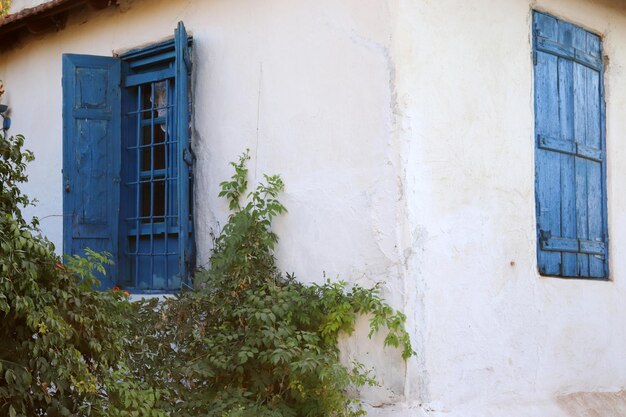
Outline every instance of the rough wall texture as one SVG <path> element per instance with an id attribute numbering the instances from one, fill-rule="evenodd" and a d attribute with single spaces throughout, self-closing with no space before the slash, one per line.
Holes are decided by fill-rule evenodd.
<path id="1" fill-rule="evenodd" d="M 64 52 L 109 55 L 170 37 L 177 22 L 183 19 L 195 38 L 194 94 L 194 146 L 197 154 L 196 215 L 200 265 L 208 259 L 211 241 L 208 233 L 226 218 L 226 205 L 216 198 L 219 183 L 230 174 L 226 163 L 250 147 L 252 176 L 280 172 L 288 185 L 283 199 L 290 213 L 278 221 L 281 266 L 306 281 L 320 281 L 325 274 L 369 285 L 384 280 L 385 293 L 394 306 L 405 309 L 419 357 L 404 365 L 395 351 L 382 351 L 364 340 L 366 322 L 361 323 L 357 337 L 343 341 L 346 359 L 355 355 L 377 369 L 384 387 L 363 392 L 374 416 L 444 416 L 448 417 L 529 416 L 594 416 L 588 411 L 604 406 L 603 417 L 622 406 L 623 394 L 590 395 L 585 392 L 619 392 L 626 383 L 626 261 L 617 256 L 626 244 L 626 195 L 620 192 L 626 173 L 626 148 L 620 143 L 626 120 L 621 114 L 626 105 L 626 17 L 623 1 L 529 0 L 325 0 L 312 2 L 285 0 L 124 0 L 119 8 L 71 17 L 67 29 L 40 39 L 25 41 L 0 57 L 0 78 L 5 81 L 16 132 L 23 132 L 39 159 L 30 168 L 29 193 L 41 201 L 31 213 L 40 217 L 46 233 L 61 247 L 62 225 L 61 212 L 61 56 Z M 533 112 L 530 18 L 533 6 L 602 33 L 609 62 L 606 75 L 609 218 L 612 282 L 568 281 L 537 276 L 535 254 Z"/>
<path id="2" fill-rule="evenodd" d="M 423 399 L 434 411 L 447 416 L 564 416 L 551 398 L 557 394 L 584 391 L 619 391 L 626 383 L 626 302 L 625 266 L 621 256 L 626 232 L 623 216 L 624 147 L 621 140 L 626 120 L 621 114 L 625 103 L 624 73 L 626 29 L 623 2 L 482 0 L 478 1 L 401 1 L 393 51 L 405 150 L 407 202 L 414 250 L 419 250 L 408 276 L 417 278 L 416 291 L 423 299 L 421 322 L 416 323 L 422 334 L 426 387 Z M 535 249 L 533 75 L 531 55 L 531 8 L 547 11 L 602 34 L 609 62 L 606 74 L 609 225 L 611 240 L 611 283 L 544 278 L 537 275 Z"/>

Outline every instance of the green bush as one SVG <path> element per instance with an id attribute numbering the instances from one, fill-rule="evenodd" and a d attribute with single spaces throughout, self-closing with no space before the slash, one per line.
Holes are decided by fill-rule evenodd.
<path id="1" fill-rule="evenodd" d="M 99 284 L 94 275 L 95 270 L 104 272 L 103 263 L 110 262 L 104 255 L 88 251 L 86 258 L 73 257 L 63 266 L 50 243 L 38 235 L 37 221 L 27 222 L 22 215 L 22 208 L 30 203 L 18 187 L 26 181 L 26 163 L 33 159 L 32 153 L 23 150 L 24 138 L 20 136 L 6 138 L 0 137 L 0 292 L 0 415 L 14 417 L 89 415 L 124 416 L 145 408 L 155 391 L 151 388 L 131 381 L 129 393 L 137 404 L 118 402 L 114 396 L 120 383 L 132 376 L 122 362 L 125 347 L 124 336 L 130 333 L 133 321 L 128 318 L 132 307 L 121 293 L 101 292 L 94 289 Z M 150 409 L 144 415 L 161 415 Z"/>
<path id="2" fill-rule="evenodd" d="M 33 154 L 23 150 L 23 136 L 0 139 L 0 315 L 0 415 L 12 417 L 50 416 L 170 417 L 201 416 L 230 417 L 295 416 L 335 417 L 364 415 L 357 400 L 346 393 L 349 387 L 375 383 L 373 376 L 358 362 L 348 367 L 340 363 L 337 341 L 341 332 L 351 333 L 358 315 L 369 314 L 372 333 L 386 327 L 385 345 L 401 348 L 405 359 L 414 354 L 404 325 L 406 316 L 393 310 L 380 299 L 378 288 L 347 287 L 345 283 L 327 281 L 321 285 L 305 285 L 279 272 L 273 252 L 279 238 L 271 231 L 272 218 L 287 211 L 277 199 L 284 185 L 278 176 L 265 177 L 265 182 L 247 195 L 247 154 L 233 165 L 235 172 L 231 180 L 223 183 L 221 195 L 228 200 L 232 215 L 217 238 L 208 269 L 196 273 L 194 291 L 183 292 L 174 298 L 129 303 L 122 292 L 97 291 L 96 271 L 102 274 L 109 257 L 87 250 L 86 257 L 70 257 L 63 266 L 49 241 L 39 236 L 37 221 L 26 222 L 21 209 L 30 203 L 19 187 L 27 180 L 25 169 Z"/>
<path id="3" fill-rule="evenodd" d="M 353 416 L 364 415 L 358 401 L 347 394 L 348 387 L 375 383 L 373 379 L 360 363 L 349 368 L 340 363 L 337 342 L 340 332 L 352 332 L 358 314 L 371 314 L 372 333 L 383 327 L 389 329 L 384 344 L 403 348 L 404 359 L 414 354 L 404 326 L 405 316 L 394 311 L 380 299 L 378 289 L 347 288 L 344 282 L 327 282 L 322 285 L 304 285 L 291 276 L 284 276 L 277 270 L 274 251 L 278 238 L 271 230 L 272 219 L 286 210 L 277 199 L 284 185 L 278 176 L 265 177 L 265 182 L 247 195 L 247 154 L 233 165 L 235 172 L 231 180 L 223 183 L 220 195 L 227 198 L 232 212 L 220 235 L 216 238 L 209 268 L 196 274 L 196 290 L 159 303 L 153 300 L 137 304 L 135 315 L 139 320 L 129 346 L 132 367 L 138 379 L 149 381 L 150 386 L 160 387 L 163 394 L 158 405 L 176 416 Z"/>

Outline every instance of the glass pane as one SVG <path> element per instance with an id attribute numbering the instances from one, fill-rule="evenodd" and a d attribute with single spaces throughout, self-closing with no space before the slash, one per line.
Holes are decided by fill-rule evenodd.
<path id="1" fill-rule="evenodd" d="M 143 223 L 149 223 L 151 217 L 156 222 L 162 222 L 165 214 L 165 207 L 166 203 L 165 194 L 165 183 L 164 179 L 157 179 L 151 183 L 149 182 L 141 184 L 141 215 Z"/>
<path id="2" fill-rule="evenodd" d="M 162 223 L 165 212 L 165 181 L 161 179 L 154 182 L 153 207 L 153 211 L 152 215 L 158 218 L 154 220 Z"/>
<path id="3" fill-rule="evenodd" d="M 147 171 L 151 170 L 151 161 L 152 157 L 151 152 L 151 147 L 147 146 L 151 144 L 152 126 L 148 125 L 142 127 L 142 135 L 141 146 L 142 144 L 141 153 L 141 171 Z"/>
<path id="4" fill-rule="evenodd" d="M 152 108 L 152 89 L 150 85 L 143 85 L 141 89 L 142 100 L 141 103 L 141 110 L 151 110 Z M 146 112 L 148 113 L 144 113 L 144 118 L 150 118 L 150 112 Z"/>
<path id="5" fill-rule="evenodd" d="M 161 170 L 166 168 L 165 155 L 165 139 L 166 141 L 165 127 L 162 123 L 154 127 L 154 151 L 153 155 L 154 159 L 154 170 Z"/>
<path id="6" fill-rule="evenodd" d="M 139 185 L 141 190 L 140 203 L 140 215 L 143 219 L 142 218 L 142 223 L 149 223 L 149 218 L 151 214 L 151 193 L 152 183 L 143 183 Z"/>

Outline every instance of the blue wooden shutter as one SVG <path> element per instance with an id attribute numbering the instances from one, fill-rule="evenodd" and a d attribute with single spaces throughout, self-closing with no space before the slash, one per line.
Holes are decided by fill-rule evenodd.
<path id="1" fill-rule="evenodd" d="M 178 144 L 178 198 L 179 216 L 178 223 L 180 228 L 179 237 L 180 269 L 180 274 L 183 279 L 187 277 L 193 265 L 193 250 L 191 204 L 191 171 L 193 160 L 190 144 L 190 77 L 192 66 L 188 35 L 183 22 L 179 22 L 178 27 L 175 32 L 175 49 L 176 59 L 175 63 L 176 69 L 175 73 L 176 93 L 175 101 L 176 117 L 176 132 Z"/>
<path id="2" fill-rule="evenodd" d="M 542 13 L 534 12 L 535 103 L 536 131 L 536 177 L 538 264 L 541 274 L 569 277 L 605 278 L 608 274 L 608 241 L 606 219 L 605 154 L 603 84 L 603 64 L 601 56 L 601 43 L 598 36 L 573 25 Z"/>
<path id="3" fill-rule="evenodd" d="M 64 251 L 67 255 L 83 255 L 87 247 L 99 252 L 106 251 L 113 255 L 116 262 L 119 204 L 120 138 L 120 61 L 114 58 L 78 55 L 63 55 L 63 163 Z M 116 279 L 116 265 L 106 267 L 106 277 L 101 277 L 103 288 L 113 287 Z"/>

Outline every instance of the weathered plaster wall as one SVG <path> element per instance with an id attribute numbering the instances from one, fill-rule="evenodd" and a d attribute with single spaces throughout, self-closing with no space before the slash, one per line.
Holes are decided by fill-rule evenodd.
<path id="1" fill-rule="evenodd" d="M 114 8 L 97 16 L 72 16 L 65 30 L 41 40 L 27 42 L 2 55 L 0 66 L 7 89 L 7 101 L 13 109 L 14 132 L 24 132 L 39 159 L 31 167 L 31 183 L 26 188 L 41 201 L 31 213 L 42 217 L 61 214 L 60 186 L 61 154 L 61 56 L 64 52 L 109 55 L 170 37 L 177 22 L 183 19 L 195 38 L 195 118 L 194 145 L 200 157 L 197 168 L 199 263 L 207 259 L 210 240 L 201 238 L 226 214 L 225 204 L 217 199 L 218 184 L 231 173 L 226 163 L 249 147 L 252 154 L 252 176 L 260 179 L 263 173 L 280 172 L 289 187 L 284 198 L 291 212 L 278 227 L 291 231 L 282 238 L 286 249 L 280 259 L 310 280 L 318 279 L 324 269 L 331 275 L 375 270 L 376 275 L 385 275 L 389 258 L 394 258 L 394 213 L 398 191 L 391 161 L 397 153 L 390 150 L 391 123 L 388 52 L 390 11 L 384 2 L 371 1 L 366 8 L 359 2 L 319 2 L 307 6 L 286 1 L 257 2 L 247 1 L 135 1 L 125 2 L 123 14 Z M 59 217 L 43 219 L 44 227 L 60 247 L 62 221 Z"/>
<path id="2" fill-rule="evenodd" d="M 277 221 L 276 228 L 281 240 L 279 255 L 282 267 L 305 281 L 322 281 L 324 274 L 369 285 L 385 280 L 387 294 L 395 306 L 403 307 L 402 257 L 398 237 L 402 190 L 398 161 L 399 153 L 392 134 L 394 124 L 392 88 L 393 65 L 389 51 L 394 10 L 392 2 L 373 0 L 325 0 L 312 2 L 233 0 L 124 0 L 120 8 L 71 16 L 65 29 L 58 33 L 25 41 L 0 57 L 0 78 L 5 81 L 8 102 L 13 110 L 14 133 L 23 132 L 38 159 L 29 167 L 30 181 L 25 191 L 39 199 L 39 205 L 28 212 L 41 218 L 42 227 L 58 248 L 62 248 L 62 127 L 61 54 L 66 53 L 109 55 L 171 37 L 178 21 L 183 20 L 194 37 L 194 146 L 198 159 L 196 169 L 196 224 L 200 266 L 207 262 L 211 243 L 209 233 L 227 218 L 227 206 L 217 198 L 220 183 L 232 174 L 227 164 L 249 147 L 252 157 L 250 165 L 253 182 L 265 173 L 281 173 L 287 188 L 282 198 L 290 213 Z M 403 395 L 404 365 L 392 351 L 393 365 L 386 363 L 379 369 L 386 388 L 367 394 L 376 401 L 396 400 Z M 384 355 L 379 351 L 372 362 L 383 362 Z"/>
<path id="3" fill-rule="evenodd" d="M 281 238 L 279 256 L 282 267 L 306 281 L 320 281 L 323 273 L 368 285 L 383 280 L 385 294 L 394 306 L 405 309 L 419 356 L 405 367 L 393 351 L 381 351 L 359 337 L 344 341 L 346 356 L 356 355 L 377 368 L 385 387 L 364 392 L 375 416 L 565 416 L 567 393 L 621 390 L 626 382 L 626 262 L 619 257 L 626 244 L 626 196 L 621 193 L 626 172 L 626 148 L 620 143 L 626 120 L 621 114 L 626 102 L 626 4 L 620 1 L 530 0 L 326 0 L 311 2 L 284 0 L 125 0 L 120 8 L 72 17 L 65 31 L 23 43 L 0 57 L 0 77 L 6 82 L 8 103 L 13 107 L 14 132 L 23 132 L 39 159 L 31 166 L 27 191 L 41 201 L 30 213 L 41 217 L 45 232 L 61 247 L 62 225 L 61 215 L 61 54 L 65 52 L 108 55 L 171 36 L 177 21 L 183 19 L 195 38 L 195 150 L 198 155 L 196 205 L 200 265 L 207 260 L 210 248 L 209 231 L 226 218 L 226 205 L 216 198 L 219 183 L 231 173 L 226 165 L 247 147 L 252 151 L 251 172 L 256 179 L 264 173 L 280 172 L 288 185 L 283 199 L 290 211 L 275 226 Z M 609 218 L 612 282 L 567 281 L 537 276 L 535 254 L 532 70 L 529 14 L 534 6 L 602 33 L 609 62 L 606 73 Z"/>
<path id="4" fill-rule="evenodd" d="M 423 299 L 421 323 L 426 388 L 422 400 L 440 416 L 567 416 L 553 401 L 555 395 L 583 391 L 618 391 L 626 386 L 626 266 L 622 258 L 626 236 L 624 186 L 626 163 L 622 138 L 626 123 L 623 113 L 626 102 L 626 21 L 623 2 L 559 0 L 528 1 L 524 0 L 436 1 L 400 0 L 393 52 L 396 68 L 403 164 L 406 168 L 406 203 L 411 225 L 409 242 L 417 254 L 411 258 L 409 276 L 416 280 L 416 291 Z M 533 70 L 531 55 L 531 11 L 532 7 L 550 12 L 602 34 L 609 61 L 606 73 L 609 223 L 611 283 L 544 278 L 537 275 L 535 249 Z M 600 407 L 597 415 L 618 415 Z"/>

